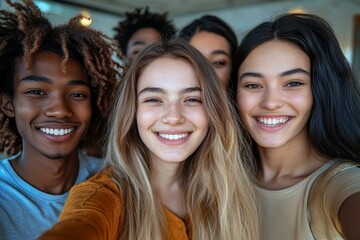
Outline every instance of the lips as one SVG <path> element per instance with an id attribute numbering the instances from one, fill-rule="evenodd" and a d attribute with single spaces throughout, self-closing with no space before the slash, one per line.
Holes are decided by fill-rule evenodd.
<path id="1" fill-rule="evenodd" d="M 290 118 L 288 117 L 271 118 L 265 118 L 261 117 L 263 118 L 256 118 L 256 122 L 257 121 L 263 124 L 268 127 L 276 127 L 287 122 Z"/>
<path id="2" fill-rule="evenodd" d="M 75 129 L 73 128 L 40 128 L 40 131 L 47 134 L 57 136 L 61 136 L 69 134 Z"/>
<path id="3" fill-rule="evenodd" d="M 162 138 L 169 140 L 177 140 L 185 138 L 190 134 L 188 133 L 174 134 L 162 133 L 158 133 L 158 135 Z"/>

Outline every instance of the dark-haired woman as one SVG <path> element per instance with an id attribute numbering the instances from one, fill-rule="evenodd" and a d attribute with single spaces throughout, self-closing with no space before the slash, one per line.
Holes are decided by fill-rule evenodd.
<path id="1" fill-rule="evenodd" d="M 326 21 L 315 15 L 303 14 L 285 14 L 272 21 L 263 23 L 251 30 L 245 37 L 240 45 L 237 55 L 237 66 L 238 76 L 232 83 L 232 94 L 237 104 L 241 121 L 250 137 L 257 165 L 257 193 L 260 201 L 262 225 L 260 231 L 262 239 L 360 239 L 360 170 L 358 166 L 360 159 L 360 95 L 359 86 L 332 30 Z"/>
<path id="2" fill-rule="evenodd" d="M 179 38 L 189 41 L 191 45 L 198 49 L 210 62 L 218 77 L 222 84 L 226 87 L 231 77 L 232 71 L 233 59 L 237 46 L 237 38 L 232 28 L 225 22 L 217 16 L 209 15 L 205 15 L 197 19 L 196 19 L 182 29 L 179 34 Z"/>

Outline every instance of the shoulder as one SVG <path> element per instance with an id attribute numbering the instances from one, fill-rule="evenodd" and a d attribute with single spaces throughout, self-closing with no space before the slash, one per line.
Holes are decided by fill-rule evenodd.
<path id="1" fill-rule="evenodd" d="M 105 169 L 92 177 L 74 186 L 70 191 L 68 198 L 66 202 L 65 209 L 69 210 L 84 209 L 93 208 L 91 207 L 97 206 L 98 209 L 119 209 L 121 205 L 121 194 L 119 189 L 116 184 L 111 177 L 111 169 Z"/>
<path id="2" fill-rule="evenodd" d="M 328 168 L 324 168 L 322 172 L 318 176 L 314 182 L 312 188 L 311 192 L 318 194 L 319 192 L 331 194 L 333 191 L 338 197 L 340 192 L 345 193 L 349 191 L 353 193 L 360 190 L 360 163 L 348 160 L 342 159 L 336 159 L 331 161 Z"/>
<path id="3" fill-rule="evenodd" d="M 360 163 L 349 160 L 343 159 L 336 159 L 330 167 L 320 175 L 314 184 L 326 184 L 326 187 L 329 188 L 336 185 L 349 183 L 353 182 L 357 182 L 357 181 L 360 177 Z"/>
<path id="4" fill-rule="evenodd" d="M 13 159 L 15 159 L 18 155 L 10 157 L 0 160 L 0 180 L 2 180 L 3 182 L 4 179 L 12 181 L 20 182 L 24 182 L 23 181 L 18 175 L 12 167 L 10 163 Z"/>
<path id="5" fill-rule="evenodd" d="M 360 163 L 345 160 L 341 160 L 341 161 L 334 165 L 326 174 L 324 178 L 328 183 L 327 185 L 325 194 L 329 194 L 329 197 L 332 197 L 332 200 L 337 202 L 336 206 L 339 208 L 346 198 L 355 193 L 360 192 Z"/>
<path id="6" fill-rule="evenodd" d="M 3 165 L 5 162 L 5 164 L 9 164 L 9 162 L 19 156 L 19 154 L 16 155 L 5 158 L 4 158 L 0 160 L 0 165 Z"/>
<path id="7" fill-rule="evenodd" d="M 331 160 L 330 167 L 326 168 L 316 179 L 312 186 L 309 196 L 308 203 L 310 218 L 310 224 L 314 235 L 318 237 L 323 236 L 331 237 L 340 236 L 341 230 L 341 225 L 338 218 L 340 209 L 345 200 L 354 194 L 360 192 L 360 172 L 359 163 L 343 159 L 334 159 L 336 160 Z"/>
<path id="8" fill-rule="evenodd" d="M 104 163 L 104 159 L 102 158 L 100 158 L 88 155 L 85 154 L 80 151 L 79 150 L 78 154 L 80 162 L 83 162 L 87 164 L 88 165 L 102 165 L 100 164 Z"/>
<path id="9" fill-rule="evenodd" d="M 71 189 L 70 193 L 73 192 L 86 190 L 91 192 L 99 190 L 103 190 L 107 189 L 109 192 L 118 193 L 119 193 L 118 187 L 112 178 L 112 172 L 110 168 L 106 168 L 101 171 L 88 179 L 76 185 Z"/>
<path id="10" fill-rule="evenodd" d="M 79 157 L 79 165 L 80 163 L 79 170 L 79 181 L 82 181 L 88 178 L 98 172 L 105 167 L 105 163 L 104 159 L 91 156 L 87 155 L 84 154 L 79 151 L 78 155 Z"/>
<path id="11" fill-rule="evenodd" d="M 338 179 L 341 176 L 347 176 L 353 172 L 360 171 L 360 163 L 349 160 L 343 159 L 333 159 L 326 163 L 326 168 L 322 168 L 315 180 L 314 185 L 326 185 L 333 181 L 334 179 Z"/>
<path id="12" fill-rule="evenodd" d="M 0 160 L 0 171 L 5 171 L 5 169 L 7 169 L 10 165 L 9 161 L 12 159 L 9 158 L 4 159 Z"/>
<path id="13" fill-rule="evenodd" d="M 323 172 L 316 180 L 313 185 L 312 190 L 312 195 L 322 196 L 324 204 L 328 206 L 330 210 L 337 214 L 341 206 L 346 199 L 350 196 L 356 193 L 360 192 L 360 163 L 348 160 L 342 159 L 336 159 L 330 168 Z"/>
<path id="14" fill-rule="evenodd" d="M 120 192 L 112 178 L 112 172 L 109 168 L 103 170 L 87 180 L 73 187 L 70 192 L 67 200 L 59 218 L 59 223 L 43 235 L 41 239 L 114 239 L 118 232 L 119 222 L 121 218 L 122 210 Z"/>

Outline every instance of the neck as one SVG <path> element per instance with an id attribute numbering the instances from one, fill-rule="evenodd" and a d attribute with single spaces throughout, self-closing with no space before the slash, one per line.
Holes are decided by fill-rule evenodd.
<path id="1" fill-rule="evenodd" d="M 279 189 L 289 187 L 305 178 L 322 166 L 328 158 L 320 155 L 316 152 L 308 140 L 308 135 L 304 133 L 300 135 L 295 139 L 282 146 L 274 148 L 268 148 L 258 147 L 261 163 L 261 171 L 259 174 L 258 184 L 262 187 L 270 189 Z"/>
<path id="2" fill-rule="evenodd" d="M 162 204 L 164 206 L 181 218 L 185 217 L 186 211 L 184 200 L 184 191 L 179 174 L 179 163 L 170 163 L 159 166 L 159 165 L 154 166 L 154 163 L 151 167 L 151 182 L 156 196 Z"/>
<path id="3" fill-rule="evenodd" d="M 57 159 L 50 159 L 40 154 L 36 155 L 32 154 L 30 157 L 25 150 L 18 157 L 11 162 L 12 167 L 20 177 L 34 187 L 44 192 L 52 194 L 62 194 L 68 191 L 74 184 L 78 175 L 79 163 L 78 155 L 76 151 L 70 154 L 65 157 Z"/>

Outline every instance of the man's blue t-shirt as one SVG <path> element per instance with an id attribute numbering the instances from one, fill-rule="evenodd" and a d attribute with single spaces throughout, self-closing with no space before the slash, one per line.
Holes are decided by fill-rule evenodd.
<path id="1" fill-rule="evenodd" d="M 59 216 L 69 192 L 59 195 L 54 195 L 43 192 L 35 188 L 26 182 L 15 172 L 10 163 L 16 156 L 0 161 L 0 240 L 20 240 L 24 239 L 29 240 L 35 239 L 54 224 L 58 221 Z M 104 160 L 84 155 L 79 152 L 79 171 L 76 182 L 79 183 L 85 180 L 100 170 Z"/>

